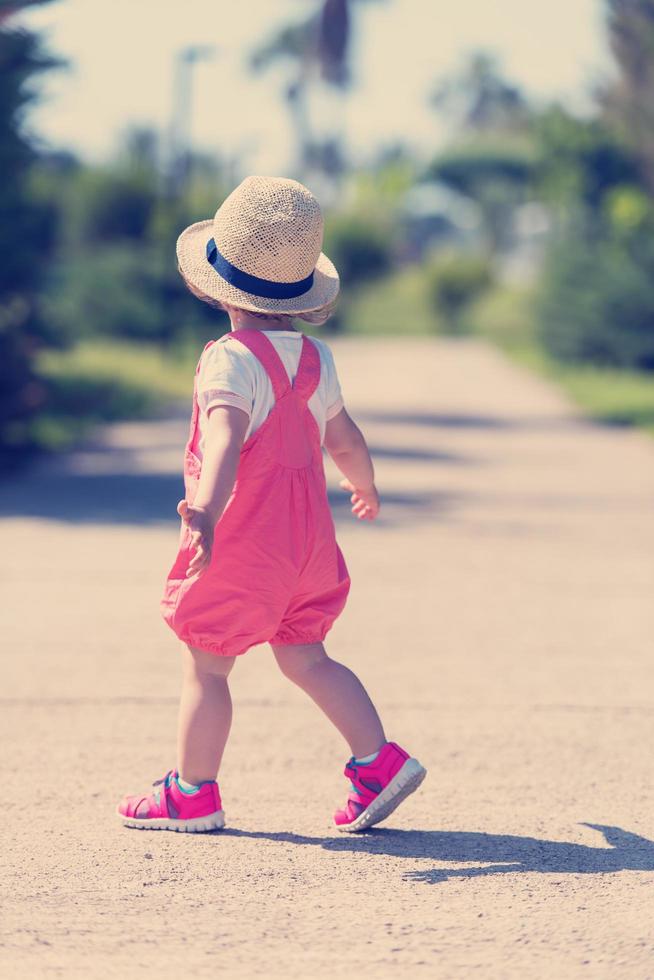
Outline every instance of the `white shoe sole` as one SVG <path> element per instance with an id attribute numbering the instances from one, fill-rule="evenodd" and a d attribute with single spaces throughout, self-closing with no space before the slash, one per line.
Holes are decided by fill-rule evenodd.
<path id="1" fill-rule="evenodd" d="M 178 832 L 197 833 L 222 829 L 225 824 L 225 817 L 223 809 L 207 816 L 186 820 L 163 818 L 142 819 L 126 816 L 116 810 L 117 814 L 126 827 L 144 830 L 166 830 Z"/>
<path id="2" fill-rule="evenodd" d="M 341 832 L 356 832 L 370 827 L 387 818 L 398 806 L 403 800 L 417 789 L 425 778 L 427 771 L 415 758 L 409 758 L 387 786 L 353 822 L 343 825 L 337 825 L 337 829 Z"/>

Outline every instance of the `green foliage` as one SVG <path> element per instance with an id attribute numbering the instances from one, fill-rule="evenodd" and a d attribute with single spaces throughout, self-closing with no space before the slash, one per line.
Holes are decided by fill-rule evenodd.
<path id="1" fill-rule="evenodd" d="M 38 415 L 30 420 L 28 431 L 22 437 L 43 450 L 58 451 L 70 448 L 94 423 L 148 416 L 173 399 L 185 399 L 190 403 L 193 371 L 197 358 L 197 344 L 166 353 L 150 345 L 123 341 L 90 339 L 78 343 L 73 349 L 61 351 L 42 351 L 38 357 L 38 369 L 47 393 L 46 406 Z"/>
<path id="2" fill-rule="evenodd" d="M 57 62 L 45 53 L 37 36 L 2 18 L 0 22 L 0 255 L 0 388 L 0 458 L 4 461 L 22 446 L 27 425 L 40 405 L 42 393 L 31 366 L 36 343 L 45 336 L 44 326 L 39 317 L 37 294 L 43 273 L 48 264 L 54 236 L 54 212 L 29 199 L 28 176 L 35 152 L 21 130 L 25 110 L 35 97 L 32 81 L 35 75 L 55 66 Z M 15 10 L 23 5 L 18 2 L 11 5 Z"/>
<path id="3" fill-rule="evenodd" d="M 581 120 L 571 115 L 562 107 L 558 105 L 549 108 L 534 119 L 533 130 L 538 156 L 536 179 L 539 194 L 549 201 L 575 208 L 577 204 L 590 209 L 599 208 L 605 195 L 618 186 L 639 183 L 638 164 L 631 150 L 602 119 Z"/>
<path id="4" fill-rule="evenodd" d="M 492 284 L 493 279 L 491 265 L 488 259 L 484 256 L 459 252 L 448 252 L 435 256 L 429 263 L 426 271 L 428 296 L 435 314 L 444 324 L 446 332 L 456 335 L 465 332 L 468 328 L 465 322 L 465 316 L 473 302 Z"/>
<path id="5" fill-rule="evenodd" d="M 213 169 L 193 179 L 183 200 L 164 196 L 161 175 L 154 169 L 152 140 L 146 133 L 128 134 L 128 154 L 123 153 L 114 168 L 85 166 L 69 159 L 47 156 L 38 161 L 31 180 L 31 195 L 55 211 L 56 253 L 46 265 L 40 302 L 49 342 L 61 348 L 92 336 L 132 338 L 170 344 L 176 337 L 191 330 L 200 338 L 222 332 L 222 318 L 213 310 L 190 295 L 176 269 L 175 241 L 183 226 L 213 213 L 224 191 Z"/>
<path id="6" fill-rule="evenodd" d="M 418 168 L 413 158 L 405 153 L 398 147 L 391 147 L 382 153 L 371 169 L 361 170 L 351 175 L 350 192 L 354 201 L 353 209 L 369 213 L 380 212 L 384 214 L 386 223 L 390 225 L 395 210 L 418 178 Z"/>
<path id="7" fill-rule="evenodd" d="M 520 364 L 555 382 L 584 410 L 601 421 L 616 425 L 637 425 L 654 433 L 654 388 L 651 373 L 627 369 L 600 367 L 584 364 L 563 364 L 547 355 L 537 341 L 535 296 L 532 289 L 501 286 L 485 294 L 475 306 L 471 315 L 478 335 L 498 345 Z"/>
<path id="8" fill-rule="evenodd" d="M 577 403 L 599 420 L 610 424 L 623 426 L 634 425 L 646 429 L 654 435 L 654 388 L 651 373 L 631 370 L 601 368 L 585 365 L 573 368 L 550 367 L 548 372 L 560 381 L 564 388 Z"/>
<path id="9" fill-rule="evenodd" d="M 578 386 L 579 400 L 609 409 L 605 394 L 611 377 L 620 392 L 610 416 L 619 421 L 632 369 L 654 371 L 654 169 L 652 61 L 642 62 L 651 40 L 653 0 L 609 0 L 612 40 L 621 73 L 620 82 L 604 95 L 604 118 L 580 120 L 557 105 L 535 113 L 518 88 L 502 78 L 493 57 L 477 53 L 463 73 L 446 82 L 435 95 L 438 106 L 461 124 L 462 134 L 422 175 L 409 152 L 394 148 L 348 181 L 347 211 L 326 215 L 324 248 L 342 275 L 343 299 L 327 330 L 339 326 L 362 333 L 467 333 L 472 327 Z M 66 153 L 37 157 L 20 130 L 24 108 L 33 96 L 31 77 L 54 64 L 29 32 L 9 29 L 0 19 L 0 381 L 4 397 L 0 411 L 0 446 L 64 445 L 90 421 L 146 414 L 177 388 L 172 376 L 181 364 L 186 386 L 193 359 L 206 340 L 227 328 L 226 318 L 188 294 L 175 266 L 175 239 L 187 223 L 211 216 L 228 189 L 216 161 L 194 158 L 191 180 L 176 197 L 163 185 L 156 134 L 134 130 L 120 156 L 103 167 L 85 166 Z M 516 235 L 543 234 L 515 221 L 516 206 L 526 201 L 546 202 L 556 230 L 536 296 L 495 288 L 491 258 L 463 252 L 437 254 L 421 265 L 400 266 L 399 214 L 404 196 L 420 176 L 441 181 L 475 201 L 484 218 L 481 246 L 493 252 L 515 244 Z M 311 132 L 308 93 L 320 79 L 339 88 L 348 84 L 351 0 L 321 0 L 305 16 L 260 47 L 251 60 L 258 69 L 285 59 L 290 72 L 285 94 L 303 150 L 300 160 L 333 179 L 343 160 L 337 140 L 319 139 Z M 648 417 L 650 402 L 642 395 L 643 376 L 624 417 Z M 59 351 L 38 352 L 46 344 Z"/>
<path id="10" fill-rule="evenodd" d="M 538 307 L 538 332 L 545 349 L 560 361 L 579 362 L 654 370 L 654 217 L 649 222 L 632 228 L 622 225 L 616 234 L 615 228 L 597 220 L 591 221 L 585 235 L 553 243 L 548 254 L 543 276 Z"/>
<path id="11" fill-rule="evenodd" d="M 173 244 L 166 249 L 146 242 L 136 243 L 125 241 L 94 249 L 82 250 L 63 257 L 51 268 L 44 303 L 48 310 L 50 327 L 60 346 L 96 336 L 170 343 L 188 330 L 202 336 L 215 336 L 224 330 L 223 317 L 212 308 L 190 295 L 176 269 Z"/>
<path id="12" fill-rule="evenodd" d="M 641 230 L 646 230 L 648 224 L 651 220 L 653 211 L 651 200 L 640 188 L 628 185 L 619 185 L 606 194 L 603 204 L 605 213 L 612 228 L 617 236 L 630 235 Z"/>
<path id="13" fill-rule="evenodd" d="M 650 0 L 605 0 L 609 45 L 615 60 L 617 71 L 597 91 L 604 115 L 612 127 L 633 150 L 643 184 L 654 194 L 654 3 Z"/>
<path id="14" fill-rule="evenodd" d="M 623 124 L 617 126 L 616 105 L 634 105 L 641 97 L 630 93 L 627 79 L 622 88 L 604 92 L 604 103 L 614 108 L 595 119 L 579 120 L 558 105 L 550 107 L 534 120 L 533 132 L 540 158 L 536 184 L 541 198 L 551 204 L 556 221 L 544 264 L 536 307 L 537 335 L 548 355 L 562 362 L 654 370 L 654 212 L 647 188 L 638 141 Z M 644 43 L 644 35 L 637 41 L 624 3 L 612 1 L 614 42 L 619 38 L 623 71 L 632 54 Z"/>
<path id="15" fill-rule="evenodd" d="M 490 247 L 500 249 L 506 246 L 514 208 L 528 197 L 537 172 L 538 160 L 532 140 L 521 136 L 512 136 L 499 139 L 497 135 L 487 136 L 455 145 L 442 153 L 433 161 L 426 173 L 427 178 L 441 181 L 476 202 L 482 212 L 487 242 Z"/>
<path id="16" fill-rule="evenodd" d="M 96 335 L 150 339 L 161 339 L 163 324 L 161 314 L 161 291 L 156 263 L 151 251 L 138 245 L 120 244 L 80 253 L 75 257 L 60 263 L 50 285 L 49 312 L 53 325 L 62 334 L 68 334 L 71 339 Z"/>
<path id="17" fill-rule="evenodd" d="M 439 328 L 439 324 L 430 305 L 427 293 L 427 283 L 423 266 L 407 266 L 380 278 L 366 282 L 345 297 L 340 313 L 344 326 L 348 333 L 378 335 L 428 334 Z"/>
<path id="18" fill-rule="evenodd" d="M 499 139 L 494 136 L 458 144 L 442 152 L 432 163 L 425 174 L 428 178 L 441 180 L 460 192 L 476 199 L 485 182 L 499 180 L 520 188 L 529 183 L 536 170 L 538 159 L 532 143 L 522 137 Z"/>
<path id="19" fill-rule="evenodd" d="M 531 356 L 532 352 L 539 350 L 536 334 L 535 317 L 535 300 L 533 287 L 529 288 L 496 284 L 493 288 L 481 294 L 470 311 L 470 322 L 474 329 L 475 334 L 520 357 L 524 355 Z"/>
<path id="20" fill-rule="evenodd" d="M 127 174 L 100 171 L 89 173 L 82 183 L 83 222 L 82 235 L 83 239 L 90 242 L 103 242 L 119 239 L 141 239 L 147 234 L 156 204 L 156 188 L 153 175 Z"/>
<path id="21" fill-rule="evenodd" d="M 393 247 L 389 230 L 381 220 L 362 213 L 343 213 L 330 216 L 325 232 L 324 249 L 334 263 L 338 270 L 345 288 L 351 288 L 366 280 L 380 276 L 390 268 L 393 252 Z"/>

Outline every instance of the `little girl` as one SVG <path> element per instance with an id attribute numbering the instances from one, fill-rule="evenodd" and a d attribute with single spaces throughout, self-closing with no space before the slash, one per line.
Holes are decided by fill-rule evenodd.
<path id="1" fill-rule="evenodd" d="M 182 519 L 178 552 L 166 581 L 161 606 L 162 616 L 184 645 L 184 676 L 179 713 L 177 767 L 155 783 L 155 793 L 123 797 L 117 812 L 127 827 L 206 832 L 224 827 L 224 815 L 216 779 L 233 715 L 227 678 L 237 658 L 255 644 L 269 642 L 282 672 L 309 695 L 338 729 L 353 753 L 344 770 L 351 782 L 347 803 L 333 817 L 339 831 L 360 831 L 385 819 L 422 781 L 427 771 L 396 743 L 387 741 L 377 711 L 356 675 L 328 656 L 322 642 L 346 603 L 350 582 L 329 507 L 322 455 L 323 444 L 345 478 L 340 485 L 351 494 L 352 512 L 360 519 L 374 520 L 380 507 L 366 440 L 345 409 L 332 356 L 326 342 L 294 330 L 291 321 L 296 315 L 315 324 L 325 322 L 340 290 L 338 272 L 322 252 L 323 220 L 317 200 L 305 186 L 288 178 L 248 177 L 228 196 L 212 220 L 192 224 L 177 242 L 179 270 L 190 290 L 202 300 L 228 312 L 232 331 L 206 345 L 196 371 L 191 425 L 184 460 L 185 497 L 176 508 Z"/>

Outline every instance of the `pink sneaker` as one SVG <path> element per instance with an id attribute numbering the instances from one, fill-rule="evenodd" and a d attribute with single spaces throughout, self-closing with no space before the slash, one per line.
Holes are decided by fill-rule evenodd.
<path id="1" fill-rule="evenodd" d="M 176 770 L 171 770 L 165 776 L 153 783 L 154 787 L 161 787 L 152 794 L 145 796 L 125 796 L 119 805 L 116 812 L 126 826 L 139 829 L 168 830 L 187 832 L 201 832 L 221 829 L 225 822 L 218 786 L 214 780 L 200 784 L 200 788 L 195 793 L 186 793 L 179 786 L 176 778 L 178 774 Z"/>
<path id="2" fill-rule="evenodd" d="M 345 767 L 344 774 L 351 779 L 351 789 L 346 806 L 334 814 L 334 820 L 339 831 L 352 832 L 363 830 L 380 822 L 390 815 L 403 800 L 418 788 L 427 772 L 416 759 L 411 757 L 395 743 L 387 742 L 382 748 L 373 763 L 357 766 L 353 756 Z"/>

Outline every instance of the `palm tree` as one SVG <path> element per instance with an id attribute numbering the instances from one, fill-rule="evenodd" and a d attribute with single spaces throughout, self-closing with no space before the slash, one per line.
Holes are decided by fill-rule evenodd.
<path id="1" fill-rule="evenodd" d="M 320 82 L 343 92 L 350 86 L 351 76 L 349 60 L 351 37 L 351 8 L 353 3 L 360 3 L 366 0 L 321 0 L 309 16 L 293 24 L 285 26 L 262 45 L 255 49 L 250 58 L 250 66 L 258 72 L 282 61 L 289 62 L 293 67 L 292 80 L 286 85 L 284 96 L 290 111 L 297 147 L 297 167 L 301 177 L 310 166 L 333 176 L 343 167 L 337 138 L 331 137 L 321 142 L 315 138 L 309 121 L 308 98 L 312 86 Z"/>
<path id="2" fill-rule="evenodd" d="M 495 132 L 508 129 L 518 129 L 525 125 L 529 117 L 529 107 L 520 89 L 502 77 L 496 57 L 484 51 L 477 51 L 471 55 L 461 70 L 438 83 L 431 94 L 430 101 L 433 107 L 451 117 L 460 129 L 481 132 Z"/>
<path id="3" fill-rule="evenodd" d="M 610 46 L 619 70 L 618 79 L 597 86 L 596 94 L 608 120 L 638 155 L 643 179 L 650 192 L 654 194 L 654 0 L 607 0 L 607 22 Z"/>

